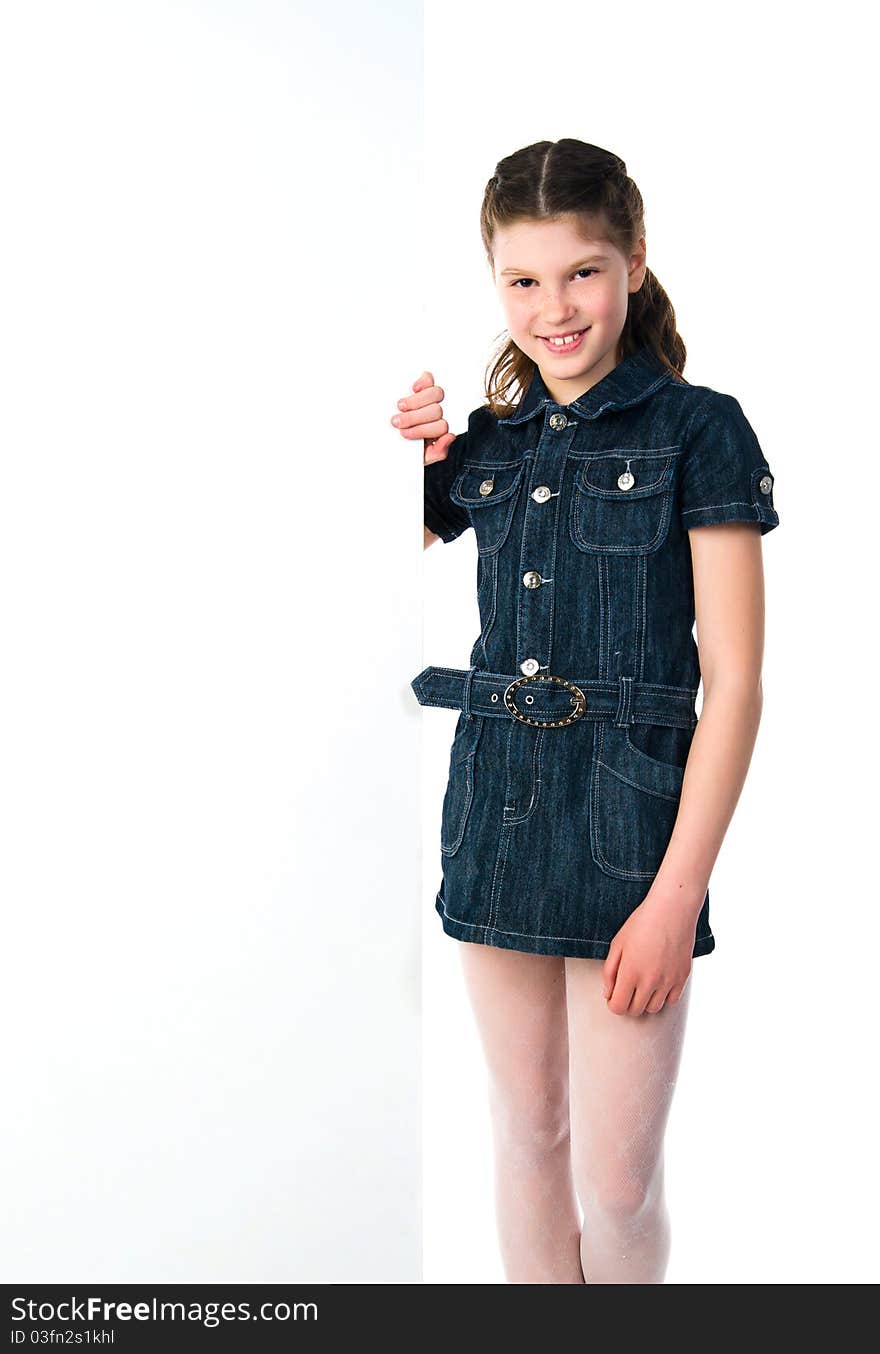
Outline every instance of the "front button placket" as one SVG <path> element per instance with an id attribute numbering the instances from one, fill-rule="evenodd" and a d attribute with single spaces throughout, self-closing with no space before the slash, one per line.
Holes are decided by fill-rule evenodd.
<path id="1" fill-rule="evenodd" d="M 544 421 L 531 469 L 531 484 L 541 489 L 542 493 L 530 492 L 525 502 L 520 558 L 525 566 L 519 596 L 515 658 L 518 665 L 528 658 L 535 658 L 541 668 L 552 670 L 551 640 L 555 606 L 554 576 L 556 565 L 560 494 L 569 451 L 577 431 L 578 421 L 551 407 L 544 413 Z"/>
<path id="2" fill-rule="evenodd" d="M 535 449 L 518 546 L 521 564 L 516 621 L 516 653 L 511 656 L 525 677 L 552 672 L 551 638 L 553 634 L 556 589 L 554 584 L 561 513 L 561 488 L 571 446 L 579 424 L 551 405 L 544 412 L 539 439 Z M 503 826 L 496 863 L 496 876 L 501 878 L 511 836 L 534 810 L 539 790 L 544 739 L 553 735 L 546 727 L 525 725 L 512 715 L 506 736 Z M 521 686 L 514 697 L 521 713 L 539 711 L 542 692 L 539 684 Z M 494 913 L 490 913 L 487 943 L 492 943 L 492 924 Z"/>

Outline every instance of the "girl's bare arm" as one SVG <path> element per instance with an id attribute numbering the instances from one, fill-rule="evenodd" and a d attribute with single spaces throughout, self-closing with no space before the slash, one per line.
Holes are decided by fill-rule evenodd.
<path id="1" fill-rule="evenodd" d="M 690 529 L 699 660 L 703 685 L 703 706 L 688 756 L 676 824 L 651 891 L 676 896 L 695 918 L 701 907 L 714 864 L 744 785 L 762 713 L 762 670 L 764 635 L 764 585 L 761 532 L 750 523 L 736 522 Z"/>

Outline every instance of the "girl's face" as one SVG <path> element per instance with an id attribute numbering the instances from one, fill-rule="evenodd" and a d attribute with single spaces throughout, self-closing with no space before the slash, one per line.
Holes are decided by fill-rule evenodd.
<path id="1" fill-rule="evenodd" d="M 619 363 L 618 341 L 627 316 L 628 294 L 640 288 L 646 269 L 644 236 L 639 240 L 636 252 L 626 259 L 614 246 L 597 236 L 585 236 L 577 218 L 569 217 L 554 221 L 521 221 L 496 232 L 493 248 L 493 275 L 512 341 L 535 362 L 554 401 L 566 405 L 592 387 Z M 550 342 L 550 336 L 569 336 L 585 330 L 572 342 L 559 347 Z"/>

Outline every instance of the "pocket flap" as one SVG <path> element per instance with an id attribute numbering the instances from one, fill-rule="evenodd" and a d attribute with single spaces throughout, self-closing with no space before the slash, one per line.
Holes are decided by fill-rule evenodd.
<path id="1" fill-rule="evenodd" d="M 576 480 L 577 488 L 587 494 L 609 499 L 631 500 L 668 492 L 672 489 L 678 449 L 671 451 L 649 453 L 629 452 L 621 450 L 588 457 L 579 470 Z"/>
<path id="2" fill-rule="evenodd" d="M 454 482 L 450 490 L 450 498 L 460 505 L 470 509 L 491 505 L 507 499 L 515 492 L 523 472 L 525 462 L 521 461 L 513 465 L 497 466 L 469 466 L 462 471 Z"/>

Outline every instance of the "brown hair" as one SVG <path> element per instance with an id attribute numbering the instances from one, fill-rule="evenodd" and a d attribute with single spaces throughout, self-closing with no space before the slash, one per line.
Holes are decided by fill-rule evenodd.
<path id="1" fill-rule="evenodd" d="M 570 214 L 580 218 L 585 230 L 593 227 L 627 258 L 645 233 L 643 200 L 636 184 L 627 174 L 625 162 L 614 153 L 576 139 L 566 138 L 556 141 L 541 141 L 520 149 L 500 161 L 486 187 L 480 215 L 481 236 L 491 265 L 496 230 L 523 220 L 554 220 Z M 686 356 L 685 344 L 678 333 L 672 303 L 652 271 L 647 267 L 640 290 L 629 293 L 627 317 L 618 344 L 620 360 L 647 345 L 666 367 L 682 379 Z M 525 393 L 537 365 L 508 337 L 488 367 L 485 378 L 487 402 L 494 415 L 504 418 L 516 408 L 510 397 L 514 387 Z"/>

